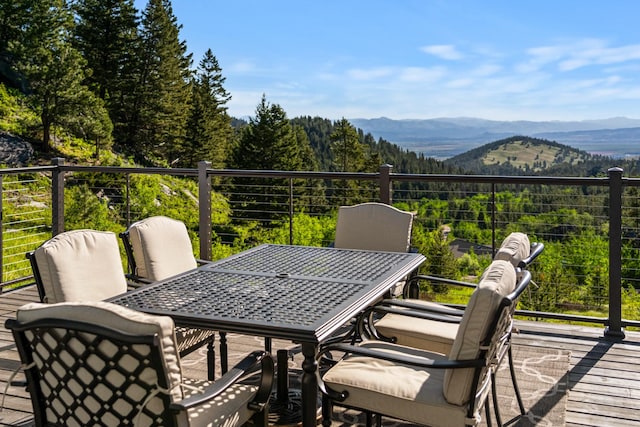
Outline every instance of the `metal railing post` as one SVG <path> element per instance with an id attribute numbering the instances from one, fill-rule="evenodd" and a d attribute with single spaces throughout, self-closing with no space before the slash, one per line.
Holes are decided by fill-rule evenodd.
<path id="1" fill-rule="evenodd" d="M 290 178 L 289 181 L 289 244 L 293 246 L 294 236 L 294 191 L 293 178 Z"/>
<path id="2" fill-rule="evenodd" d="M 382 164 L 379 169 L 379 176 L 380 202 L 391 205 L 392 201 L 392 190 L 390 176 L 393 166 L 388 164 Z"/>
<path id="3" fill-rule="evenodd" d="M 198 184 L 199 192 L 198 196 L 199 204 L 199 255 L 201 259 L 207 260 L 211 260 L 212 256 L 212 231 L 211 226 L 212 222 L 211 203 L 211 180 L 206 171 L 211 167 L 211 162 L 201 160 L 198 164 Z"/>
<path id="4" fill-rule="evenodd" d="M 65 172 L 60 167 L 64 165 L 64 158 L 52 158 L 52 164 L 57 167 L 52 172 L 52 236 L 55 236 L 65 231 L 64 218 L 64 186 Z"/>
<path id="5" fill-rule="evenodd" d="M 622 326 L 622 316 L 621 285 L 622 253 L 621 249 L 622 243 L 622 177 L 623 169 L 616 167 L 608 169 L 609 181 L 609 289 L 609 313 L 608 324 L 605 330 L 605 336 L 614 339 L 623 339 L 625 336 Z"/>

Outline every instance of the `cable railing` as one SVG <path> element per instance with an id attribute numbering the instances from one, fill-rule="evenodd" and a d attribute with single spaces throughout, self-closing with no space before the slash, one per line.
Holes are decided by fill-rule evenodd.
<path id="1" fill-rule="evenodd" d="M 382 165 L 378 173 L 352 173 L 297 171 L 217 170 L 204 161 L 194 169 L 81 166 L 64 163 L 64 159 L 54 159 L 52 166 L 0 170 L 2 211 L 0 239 L 2 286 L 7 288 L 29 283 L 31 272 L 24 254 L 52 236 L 69 229 L 94 228 L 119 232 L 138 219 L 159 214 L 175 217 L 186 223 L 200 259 L 217 259 L 263 242 L 328 246 L 333 239 L 337 206 L 369 201 L 390 203 L 415 213 L 414 245 L 429 255 L 426 268 L 439 269 L 454 257 L 459 274 L 473 276 L 481 271 L 504 237 L 511 231 L 523 231 L 533 240 L 545 242 L 544 261 L 531 265 L 535 284 L 530 294 L 522 298 L 517 314 L 531 318 L 602 324 L 610 337 L 621 337 L 625 327 L 640 327 L 640 301 L 636 291 L 640 286 L 640 180 L 623 177 L 623 171 L 612 167 L 606 176 L 592 178 L 564 177 L 411 174 L 394 173 L 390 165 Z M 423 297 L 454 303 L 456 295 L 439 294 L 438 289 L 426 287 Z M 442 236 L 449 249 L 438 253 L 438 237 Z"/>

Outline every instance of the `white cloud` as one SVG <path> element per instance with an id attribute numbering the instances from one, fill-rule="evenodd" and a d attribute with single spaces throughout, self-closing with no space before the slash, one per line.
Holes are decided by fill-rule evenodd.
<path id="1" fill-rule="evenodd" d="M 423 68 L 419 67 L 408 67 L 401 70 L 399 74 L 399 80 L 401 81 L 415 83 L 432 83 L 440 79 L 448 73 L 444 67 Z"/>
<path id="2" fill-rule="evenodd" d="M 379 68 L 361 69 L 351 69 L 347 71 L 347 75 L 351 78 L 357 80 L 371 80 L 389 76 L 393 74 L 392 68 L 388 67 L 377 67 Z"/>
<path id="3" fill-rule="evenodd" d="M 532 72 L 538 70 L 547 65 L 556 64 L 559 71 L 567 72 L 592 65 L 618 64 L 640 59 L 640 44 L 635 44 L 616 47 L 609 47 L 605 41 L 600 39 L 582 39 L 576 41 L 547 46 L 534 47 L 526 50 L 529 60 L 517 66 L 516 69 L 521 72 Z"/>
<path id="4" fill-rule="evenodd" d="M 424 52 L 436 56 L 446 60 L 459 60 L 463 58 L 463 55 L 452 45 L 432 45 L 428 46 L 425 46 L 420 49 Z"/>

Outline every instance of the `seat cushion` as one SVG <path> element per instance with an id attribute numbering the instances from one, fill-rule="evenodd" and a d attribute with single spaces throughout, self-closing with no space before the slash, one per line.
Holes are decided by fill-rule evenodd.
<path id="1" fill-rule="evenodd" d="M 410 249 L 413 214 L 382 203 L 364 203 L 359 205 L 349 206 L 343 206 L 339 208 L 334 246 L 338 248 L 406 252 Z"/>
<path id="2" fill-rule="evenodd" d="M 459 323 L 450 323 L 433 320 L 416 318 L 393 313 L 386 314 L 375 323 L 375 329 L 385 337 L 390 338 L 395 338 L 398 344 L 444 354 L 448 354 L 450 350 L 457 333 Z M 418 303 L 425 302 L 418 300 L 412 302 Z M 427 310 L 430 304 L 424 304 Z"/>
<path id="3" fill-rule="evenodd" d="M 454 360 L 469 360 L 476 359 L 480 354 L 482 342 L 489 333 L 497 314 L 501 303 L 504 297 L 513 291 L 516 281 L 516 270 L 510 262 L 502 260 L 492 262 L 484 273 L 478 286 L 474 291 L 465 310 L 448 358 Z M 470 368 L 447 370 L 445 374 L 444 395 L 450 403 L 461 405 L 468 401 L 470 395 L 474 370 Z"/>
<path id="4" fill-rule="evenodd" d="M 70 301 L 95 301 L 105 299 L 127 291 L 127 284 L 123 267 L 116 235 L 111 232 L 88 230 L 75 230 L 58 234 L 35 250 L 34 255 L 45 292 L 45 301 L 51 303 Z"/>
<path id="5" fill-rule="evenodd" d="M 505 238 L 495 256 L 494 255 L 494 260 L 503 260 L 510 261 L 514 267 L 518 267 L 519 263 L 530 255 L 530 251 L 531 247 L 529 239 L 525 233 L 518 232 L 511 233 Z"/>
<path id="6" fill-rule="evenodd" d="M 255 412 L 249 409 L 248 405 L 253 399 L 258 389 L 257 385 L 237 383 L 232 385 L 218 396 L 206 404 L 188 410 L 189 426 L 224 426 L 226 427 L 241 426 L 245 423 L 253 416 Z M 205 388 L 213 384 L 209 381 L 198 379 L 183 378 L 185 399 L 202 393 Z"/>
<path id="7" fill-rule="evenodd" d="M 162 280 L 169 277 L 198 267 L 197 262 L 193 254 L 193 249 L 186 226 L 183 222 L 162 216 L 154 216 L 134 223 L 129 228 L 129 237 L 136 264 L 136 275 L 153 281 Z"/>
<path id="8" fill-rule="evenodd" d="M 421 368 L 369 357 L 351 355 L 345 358 L 328 370 L 322 379 L 335 391 L 348 391 L 348 396 L 343 404 L 365 409 L 419 424 L 434 426 L 460 426 L 466 423 L 466 407 L 450 404 L 443 396 L 443 385 L 445 369 Z M 409 354 L 437 361 L 448 360 L 443 355 L 383 342 L 377 341 L 360 344 L 364 347 L 392 353 Z"/>
<path id="9" fill-rule="evenodd" d="M 174 330 L 174 322 L 170 317 L 149 315 L 107 302 L 98 301 L 96 302 L 71 302 L 52 304 L 30 303 L 18 309 L 16 316 L 18 321 L 27 322 L 44 318 L 70 320 L 96 324 L 134 335 L 158 335 L 163 356 L 164 369 L 166 373 L 172 399 L 179 400 L 184 396 L 180 386 L 182 378 Z M 153 376 L 144 382 L 151 384 L 157 384 L 157 378 L 153 372 L 147 372 Z M 88 364 L 90 359 L 86 359 Z"/>

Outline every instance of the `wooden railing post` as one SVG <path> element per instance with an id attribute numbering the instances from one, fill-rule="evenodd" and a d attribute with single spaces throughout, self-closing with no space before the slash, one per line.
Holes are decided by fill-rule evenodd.
<path id="1" fill-rule="evenodd" d="M 621 299 L 622 263 L 622 179 L 623 169 L 616 167 L 608 170 L 609 180 L 609 289 L 609 313 L 608 324 L 605 330 L 605 336 L 609 338 L 618 340 L 624 338 L 625 336 L 622 326 L 622 303 Z"/>
<path id="2" fill-rule="evenodd" d="M 211 162 L 201 160 L 198 164 L 198 184 L 199 192 L 198 196 L 199 202 L 199 258 L 206 260 L 211 260 L 212 256 L 212 231 L 211 226 L 212 222 L 211 203 L 211 180 L 206 171 L 211 167 Z"/>
<path id="3" fill-rule="evenodd" d="M 388 164 L 382 164 L 379 169 L 379 180 L 380 198 L 380 202 L 391 205 L 392 201 L 392 190 L 390 176 L 393 166 Z"/>
<path id="4" fill-rule="evenodd" d="M 64 216 L 64 186 L 65 172 L 60 167 L 64 165 L 64 158 L 52 158 L 52 164 L 57 167 L 52 172 L 52 236 L 54 236 L 65 231 Z"/>

